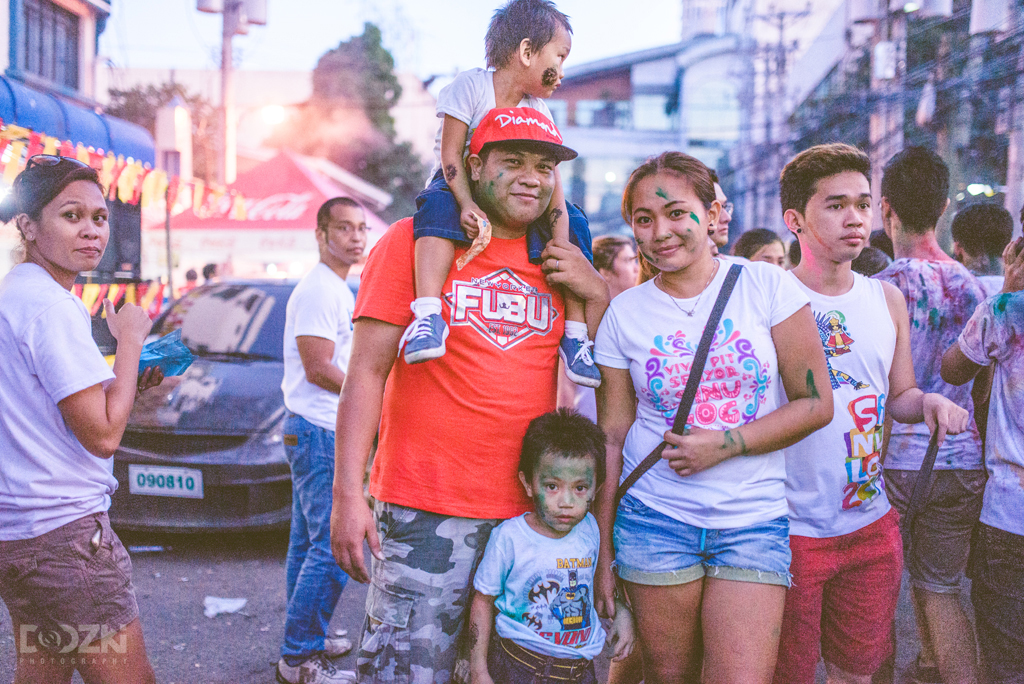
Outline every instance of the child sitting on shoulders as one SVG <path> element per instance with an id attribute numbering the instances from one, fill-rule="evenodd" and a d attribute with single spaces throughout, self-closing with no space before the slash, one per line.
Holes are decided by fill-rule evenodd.
<path id="1" fill-rule="evenodd" d="M 530 424 L 523 441 L 519 478 L 534 503 L 534 511 L 501 523 L 493 531 L 475 576 L 469 628 L 471 680 L 473 684 L 570 682 L 578 684 L 595 684 L 593 658 L 602 652 L 606 634 L 595 612 L 593 585 L 600 540 L 597 522 L 588 510 L 605 475 L 605 438 L 599 427 L 573 410 L 563 408 L 536 418 Z M 634 628 L 631 612 L 618 601 L 610 637 L 616 661 L 625 658 L 633 648 Z M 497 642 L 491 643 L 492 628 L 496 628 Z"/>
<path id="2" fill-rule="evenodd" d="M 427 188 L 417 197 L 417 211 L 414 217 L 416 298 L 411 306 L 415 319 L 402 337 L 405 363 L 418 363 L 444 356 L 448 327 L 441 314 L 441 293 L 454 261 L 456 243 L 467 244 L 479 235 L 480 221 L 488 218 L 472 198 L 465 165 L 468 147 L 474 131 L 488 112 L 495 108 L 529 107 L 538 111 L 548 120 L 554 119 L 542 98 L 551 97 L 563 75 L 562 65 L 571 48 L 571 27 L 567 17 L 548 0 L 511 0 L 493 15 L 485 40 L 488 69 L 473 69 L 462 72 L 438 95 L 437 112 L 443 119 L 435 144 L 435 168 Z M 559 175 L 555 170 L 556 186 L 546 211 L 529 229 L 527 241 L 531 263 L 539 264 L 546 244 L 552 237 L 575 244 L 592 260 L 589 229 L 586 217 L 577 208 L 566 202 Z M 593 362 L 582 300 L 565 288 L 565 332 L 559 348 L 569 378 L 578 384 L 596 388 L 600 383 L 600 374 Z"/>

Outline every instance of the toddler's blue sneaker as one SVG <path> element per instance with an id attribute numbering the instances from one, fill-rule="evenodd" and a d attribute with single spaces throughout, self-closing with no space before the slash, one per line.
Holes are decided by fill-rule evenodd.
<path id="1" fill-rule="evenodd" d="M 558 352 L 565 366 L 566 373 L 570 380 L 579 385 L 594 388 L 600 387 L 601 382 L 601 374 L 594 362 L 591 351 L 594 343 L 588 339 L 582 339 L 573 338 L 563 335 Z"/>
<path id="2" fill-rule="evenodd" d="M 404 358 L 407 364 L 414 364 L 423 362 L 443 356 L 446 352 L 445 341 L 449 333 L 449 328 L 440 314 L 430 314 L 424 317 L 414 320 L 405 331 L 400 341 L 400 349 L 404 347 Z"/>

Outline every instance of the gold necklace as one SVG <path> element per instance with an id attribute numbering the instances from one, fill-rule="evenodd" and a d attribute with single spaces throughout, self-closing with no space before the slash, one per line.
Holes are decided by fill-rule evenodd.
<path id="1" fill-rule="evenodd" d="M 674 297 L 664 289 L 662 274 L 659 272 L 656 279 L 661 281 L 661 289 L 669 298 L 672 303 L 683 313 L 692 318 L 701 300 L 704 293 L 717 273 L 719 265 L 719 260 L 714 258 L 715 264 L 712 273 L 704 287 L 698 295 L 694 305 L 692 309 L 688 311 L 682 308 Z"/>

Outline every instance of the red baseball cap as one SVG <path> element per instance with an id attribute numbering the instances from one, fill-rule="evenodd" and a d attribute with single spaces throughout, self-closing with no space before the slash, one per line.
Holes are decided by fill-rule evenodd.
<path id="1" fill-rule="evenodd" d="M 495 108 L 488 112 L 473 133 L 470 145 L 470 154 L 477 155 L 488 144 L 514 141 L 528 142 L 548 149 L 558 161 L 567 161 L 578 157 L 577 152 L 563 145 L 562 137 L 554 123 L 538 110 L 526 106 L 516 108 Z"/>

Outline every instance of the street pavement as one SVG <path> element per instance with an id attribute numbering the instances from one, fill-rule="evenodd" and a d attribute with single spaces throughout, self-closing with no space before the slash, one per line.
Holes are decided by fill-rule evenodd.
<path id="1" fill-rule="evenodd" d="M 122 538 L 126 546 L 164 546 L 163 552 L 132 553 L 134 580 L 149 654 L 160 684 L 273 684 L 274 668 L 278 658 L 285 616 L 285 571 L 287 534 L 156 535 L 123 533 Z M 332 621 L 331 630 L 345 629 L 355 642 L 359 638 L 364 612 L 366 587 L 351 581 L 344 591 Z M 897 614 L 898 672 L 902 673 L 914 658 L 918 645 L 908 595 L 904 589 Z M 0 608 L 0 684 L 12 683 L 15 669 L 15 645 L 8 611 Z M 248 602 L 241 612 L 208 618 L 203 615 L 205 597 L 246 598 Z M 350 655 L 336 661 L 344 669 L 354 669 L 355 659 Z M 599 681 L 603 682 L 608 660 L 598 660 Z M 819 683 L 825 680 L 819 667 Z"/>

